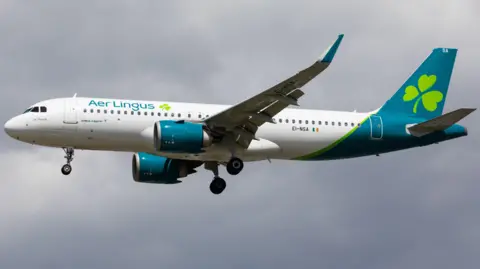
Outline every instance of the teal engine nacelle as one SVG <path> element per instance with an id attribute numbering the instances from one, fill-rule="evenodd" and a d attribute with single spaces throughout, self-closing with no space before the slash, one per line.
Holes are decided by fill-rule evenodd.
<path id="1" fill-rule="evenodd" d="M 201 124 L 182 121 L 162 120 L 163 121 L 156 122 L 154 126 L 154 146 L 157 151 L 170 152 L 198 153 L 203 151 L 202 148 L 209 147 L 212 143 L 212 137 L 204 130 L 204 126 Z"/>
<path id="2" fill-rule="evenodd" d="M 182 178 L 196 172 L 194 169 L 203 163 L 200 162 L 172 159 L 140 152 L 133 155 L 132 164 L 132 173 L 134 181 L 144 183 L 171 184 L 182 182 L 177 179 Z"/>

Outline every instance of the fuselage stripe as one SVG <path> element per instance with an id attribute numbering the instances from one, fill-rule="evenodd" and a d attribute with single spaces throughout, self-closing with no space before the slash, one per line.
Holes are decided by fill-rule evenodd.
<path id="1" fill-rule="evenodd" d="M 332 149 L 335 147 L 354 133 L 359 127 L 357 124 L 355 127 L 342 137 L 326 147 L 319 150 L 306 155 L 301 156 L 293 158 L 292 160 L 306 160 L 319 156 Z M 369 115 L 369 116 L 362 120 L 360 124 L 361 125 L 367 120 L 368 120 L 371 115 Z"/>

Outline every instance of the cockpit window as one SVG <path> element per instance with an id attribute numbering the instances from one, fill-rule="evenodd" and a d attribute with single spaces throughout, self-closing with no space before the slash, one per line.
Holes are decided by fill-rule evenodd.
<path id="1" fill-rule="evenodd" d="M 44 106 L 40 106 L 42 107 L 32 107 L 27 109 L 23 114 L 31 112 L 38 113 L 38 112 L 45 113 L 47 112 L 47 108 Z"/>

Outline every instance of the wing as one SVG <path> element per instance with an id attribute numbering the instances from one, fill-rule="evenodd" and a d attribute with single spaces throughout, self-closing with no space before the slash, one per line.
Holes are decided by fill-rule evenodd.
<path id="1" fill-rule="evenodd" d="M 248 147 L 252 139 L 256 139 L 255 134 L 258 128 L 262 125 L 267 122 L 273 123 L 273 117 L 290 105 L 298 106 L 298 99 L 305 93 L 300 89 L 323 71 L 330 65 L 342 40 L 344 35 L 340 34 L 336 40 L 315 63 L 287 79 L 255 96 L 229 108 L 204 120 L 207 126 L 215 133 L 222 136 L 230 134 L 237 143 L 244 148 Z"/>

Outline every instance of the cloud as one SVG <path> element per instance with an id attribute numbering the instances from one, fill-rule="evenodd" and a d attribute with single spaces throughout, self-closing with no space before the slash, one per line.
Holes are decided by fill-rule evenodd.
<path id="1" fill-rule="evenodd" d="M 226 177 L 228 186 L 223 196 L 212 196 L 207 189 L 212 174 L 204 170 L 175 186 L 156 186 L 132 182 L 130 167 L 131 154 L 81 151 L 76 153 L 72 175 L 65 177 L 60 174 L 63 151 L 21 144 L 3 135 L 1 139 L 0 167 L 2 181 L 0 187 L 0 265 L 4 268 L 159 268 L 266 267 L 390 268 L 451 267 L 474 268 L 479 261 L 480 239 L 476 166 L 480 141 L 476 133 L 480 131 L 474 114 L 463 122 L 469 129 L 470 136 L 438 145 L 373 157 L 342 161 L 309 163 L 280 161 L 249 163 L 240 176 Z M 198 102 L 235 103 L 277 83 L 314 61 L 340 32 L 346 33 L 345 39 L 332 66 L 304 89 L 309 92 L 301 102 L 303 107 L 319 109 L 371 110 L 380 106 L 436 46 L 459 47 L 459 53 L 445 110 L 478 106 L 476 75 L 480 37 L 468 30 L 478 23 L 476 1 L 370 1 L 366 2 L 258 1 L 227 2 L 223 1 L 96 1 L 70 2 L 50 0 L 41 2 L 4 1 L 0 3 L 0 35 L 5 38 L 1 44 L 0 83 L 2 106 L 0 119 L 6 120 L 39 100 L 70 95 L 93 96 Z"/>

